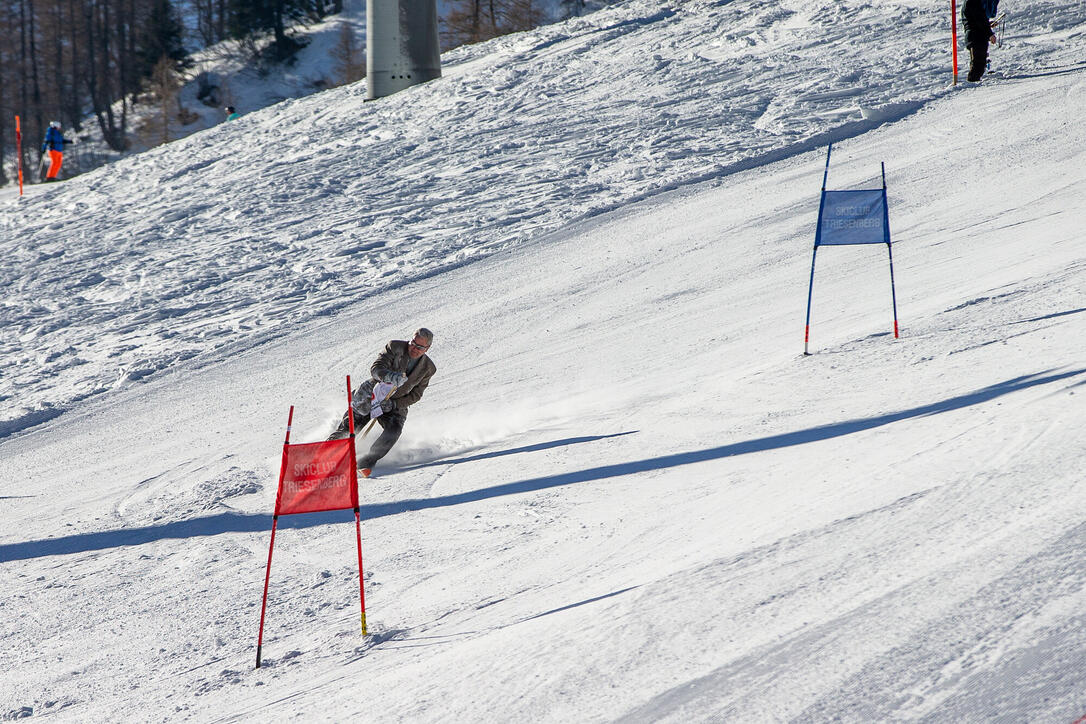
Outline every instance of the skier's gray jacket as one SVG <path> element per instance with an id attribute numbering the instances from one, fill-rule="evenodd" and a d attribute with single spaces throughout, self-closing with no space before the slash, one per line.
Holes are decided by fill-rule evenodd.
<path id="1" fill-rule="evenodd" d="M 394 391 L 390 398 L 396 401 L 396 408 L 406 413 L 406 408 L 420 400 L 431 378 L 436 371 L 436 364 L 425 354 L 419 358 L 413 371 L 409 374 L 406 382 Z M 408 364 L 410 360 L 408 353 L 408 341 L 393 340 L 388 343 L 371 367 L 371 378 L 384 381 L 389 372 L 407 373 Z"/>

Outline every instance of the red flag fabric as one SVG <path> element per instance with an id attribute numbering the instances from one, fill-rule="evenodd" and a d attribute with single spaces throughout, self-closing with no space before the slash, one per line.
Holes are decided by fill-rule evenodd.
<path id="1" fill-rule="evenodd" d="M 357 507 L 357 478 L 352 438 L 345 439 L 285 446 L 285 456 L 276 504 L 275 514 L 280 515 L 348 509 Z"/>

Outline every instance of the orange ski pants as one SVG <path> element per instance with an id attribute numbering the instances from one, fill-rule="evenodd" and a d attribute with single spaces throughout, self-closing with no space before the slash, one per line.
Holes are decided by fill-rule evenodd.
<path id="1" fill-rule="evenodd" d="M 50 149 L 48 152 L 49 154 L 49 167 L 47 175 L 47 178 L 56 178 L 61 168 L 63 156 L 62 152 Z"/>

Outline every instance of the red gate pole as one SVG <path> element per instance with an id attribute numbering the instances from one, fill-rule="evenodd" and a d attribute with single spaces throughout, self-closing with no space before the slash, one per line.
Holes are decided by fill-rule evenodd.
<path id="1" fill-rule="evenodd" d="M 361 545 L 360 522 L 360 509 L 356 505 L 355 509 L 356 525 L 356 533 L 358 549 L 358 556 L 360 580 L 360 595 L 361 617 L 361 632 L 364 637 L 368 634 L 367 629 L 364 590 L 363 575 L 363 566 Z M 357 473 L 355 477 L 357 482 Z"/>
<path id="2" fill-rule="evenodd" d="M 363 637 L 367 635 L 366 615 L 364 589 L 363 564 L 360 527 L 360 508 L 358 498 L 357 461 L 355 447 L 355 433 L 353 415 L 353 397 L 350 376 L 347 376 L 348 410 L 350 441 L 350 453 L 352 461 L 352 493 L 356 523 L 356 534 L 358 557 L 360 589 L 361 631 Z"/>
<path id="3" fill-rule="evenodd" d="M 349 375 L 347 377 L 348 405 L 349 433 L 352 440 L 355 434 L 353 415 L 353 394 L 351 388 L 351 379 Z"/>
<path id="4" fill-rule="evenodd" d="M 288 453 L 289 442 L 293 413 L 293 404 L 289 411 L 282 459 L 280 476 L 270 541 L 259 628 L 256 661 L 256 669 L 260 668 L 261 661 L 262 638 L 265 619 L 266 606 L 270 576 L 270 571 L 282 491 L 282 483 L 285 475 Z"/>
<path id="5" fill-rule="evenodd" d="M 20 121 L 20 117 L 15 114 L 15 121 L 17 148 L 18 170 L 19 192 L 21 197 L 23 194 L 23 179 L 22 156 L 21 140 L 22 140 Z"/>
<path id="6" fill-rule="evenodd" d="M 951 0 L 952 20 L 952 45 L 953 67 L 953 85 L 956 85 L 958 81 L 958 57 L 957 38 L 956 15 L 956 0 Z"/>

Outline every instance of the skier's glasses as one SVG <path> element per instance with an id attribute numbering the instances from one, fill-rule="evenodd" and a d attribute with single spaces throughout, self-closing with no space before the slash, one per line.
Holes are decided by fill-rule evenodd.
<path id="1" fill-rule="evenodd" d="M 427 351 L 430 345 L 419 345 L 413 341 L 409 343 L 409 346 L 420 351 Z"/>

